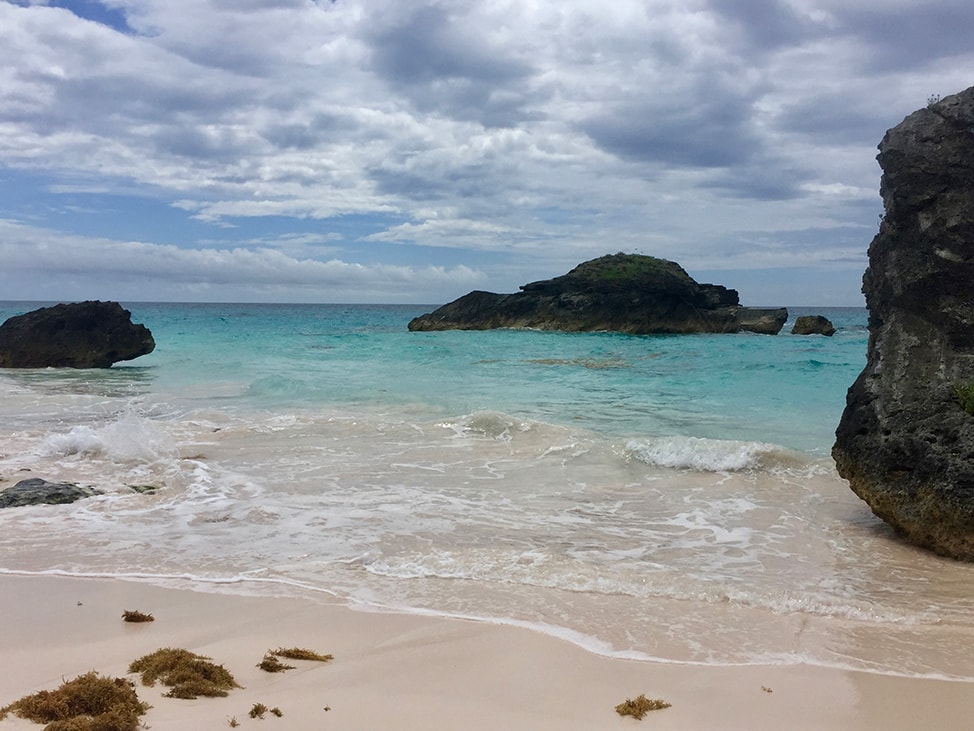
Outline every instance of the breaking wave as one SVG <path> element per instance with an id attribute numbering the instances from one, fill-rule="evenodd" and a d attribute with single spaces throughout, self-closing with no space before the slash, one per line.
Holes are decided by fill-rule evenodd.
<path id="1" fill-rule="evenodd" d="M 808 456 L 771 443 L 712 439 L 696 437 L 672 436 L 628 441 L 625 451 L 629 457 L 648 464 L 661 467 L 712 472 L 732 472 L 750 470 L 775 471 L 807 466 Z"/>

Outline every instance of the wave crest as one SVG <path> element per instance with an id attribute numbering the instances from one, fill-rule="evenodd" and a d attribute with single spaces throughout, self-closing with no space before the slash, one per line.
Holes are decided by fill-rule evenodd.
<path id="1" fill-rule="evenodd" d="M 171 439 L 162 427 L 147 418 L 130 410 L 120 414 L 116 420 L 99 426 L 78 425 L 63 433 L 49 434 L 38 447 L 41 456 L 57 458 L 77 455 L 85 457 L 103 457 L 128 462 L 154 461 L 173 452 L 174 448 Z"/>
<path id="2" fill-rule="evenodd" d="M 454 431 L 458 436 L 473 435 L 501 441 L 510 441 L 516 434 L 528 432 L 536 428 L 539 423 L 521 419 L 505 413 L 491 410 L 482 410 L 465 415 L 456 421 L 440 423 L 440 425 Z"/>
<path id="3" fill-rule="evenodd" d="M 751 470 L 764 470 L 787 469 L 805 465 L 807 458 L 799 453 L 771 443 L 712 439 L 696 437 L 674 436 L 630 441 L 626 443 L 626 452 L 628 457 L 654 466 L 712 472 L 729 472 Z"/>

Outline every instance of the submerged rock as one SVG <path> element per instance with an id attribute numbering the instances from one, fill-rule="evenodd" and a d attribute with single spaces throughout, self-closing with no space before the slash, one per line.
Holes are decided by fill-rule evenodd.
<path id="1" fill-rule="evenodd" d="M 130 360 L 153 351 L 155 344 L 151 333 L 144 325 L 131 323 L 131 313 L 116 302 L 88 301 L 43 308 L 10 318 L 0 326 L 0 368 L 33 368 L 56 367 L 83 368 L 109 368 L 114 362 Z"/>
<path id="2" fill-rule="evenodd" d="M 974 87 L 911 114 L 899 125 L 888 131 L 879 147 L 885 217 L 869 248 L 869 264 L 862 283 L 869 312 L 869 344 L 866 367 L 849 390 L 832 452 L 839 473 L 876 514 L 912 542 L 957 559 L 974 560 L 974 91 Z"/>
<path id="3" fill-rule="evenodd" d="M 801 335 L 819 334 L 831 337 L 836 331 L 835 327 L 829 319 L 820 315 L 807 315 L 797 317 L 792 329 L 790 333 Z"/>
<path id="4" fill-rule="evenodd" d="M 745 331 L 776 335 L 788 317 L 785 308 L 760 309 L 740 307 L 737 291 L 718 285 L 697 283 L 677 263 L 648 256 L 619 253 L 582 263 L 566 274 L 555 278 L 523 285 L 519 293 L 503 294 L 475 291 L 411 321 L 408 326 L 413 331 L 460 329 L 526 328 L 568 331 L 613 331 L 637 334 L 670 333 L 729 333 Z"/>
<path id="5" fill-rule="evenodd" d="M 13 486 L 0 491 L 0 508 L 15 507 L 43 504 L 50 504 L 55 505 L 72 503 L 80 499 L 103 493 L 92 488 L 78 486 L 72 483 L 63 482 L 53 483 L 40 478 L 31 478 L 20 481 Z"/>

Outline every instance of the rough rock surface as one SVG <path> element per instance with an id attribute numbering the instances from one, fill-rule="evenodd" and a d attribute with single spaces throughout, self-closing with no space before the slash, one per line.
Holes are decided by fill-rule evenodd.
<path id="1" fill-rule="evenodd" d="M 18 482 L 13 486 L 0 491 L 0 508 L 15 507 L 42 504 L 68 504 L 83 498 L 103 494 L 92 488 L 82 487 L 66 482 L 55 483 L 39 478 L 30 478 Z"/>
<path id="2" fill-rule="evenodd" d="M 804 335 L 817 334 L 828 336 L 833 336 L 836 330 L 832 322 L 826 317 L 819 315 L 798 316 L 791 331 L 792 334 Z"/>
<path id="3" fill-rule="evenodd" d="M 462 329 L 523 328 L 569 331 L 614 331 L 638 334 L 667 333 L 725 333 L 746 331 L 776 335 L 788 317 L 785 308 L 761 309 L 740 307 L 737 292 L 719 285 L 697 283 L 676 263 L 648 256 L 619 253 L 582 263 L 568 273 L 556 278 L 523 285 L 519 293 L 503 294 L 475 291 L 411 321 L 408 328 L 415 331 Z"/>
<path id="4" fill-rule="evenodd" d="M 155 345 L 152 335 L 145 326 L 131 323 L 131 314 L 116 302 L 88 301 L 43 308 L 10 318 L 0 326 L 0 367 L 17 368 L 67 367 L 74 368 L 108 368 L 115 362 L 132 359 L 151 352 Z"/>
<path id="5" fill-rule="evenodd" d="M 866 367 L 847 393 L 847 405 L 839 423 L 832 453 L 839 473 L 870 508 L 910 541 L 947 556 L 974 560 L 974 211 L 974 91 L 973 87 L 911 114 L 882 139 L 878 159 L 883 170 L 881 189 L 886 214 L 869 248 L 869 264 L 862 283 L 869 312 L 870 334 Z"/>

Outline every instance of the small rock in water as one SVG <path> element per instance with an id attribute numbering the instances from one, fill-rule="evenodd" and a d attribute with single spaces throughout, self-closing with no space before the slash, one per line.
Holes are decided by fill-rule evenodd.
<path id="1" fill-rule="evenodd" d="M 819 315 L 807 315 L 805 316 L 799 316 L 796 320 L 791 331 L 792 334 L 802 335 L 819 334 L 831 337 L 836 331 L 831 321 L 826 317 Z"/>
<path id="2" fill-rule="evenodd" d="M 63 482 L 55 483 L 39 478 L 31 478 L 18 482 L 13 486 L 0 491 L 0 508 L 18 507 L 41 504 L 69 504 L 83 498 L 103 493 L 92 488 L 79 486 L 72 483 Z"/>

